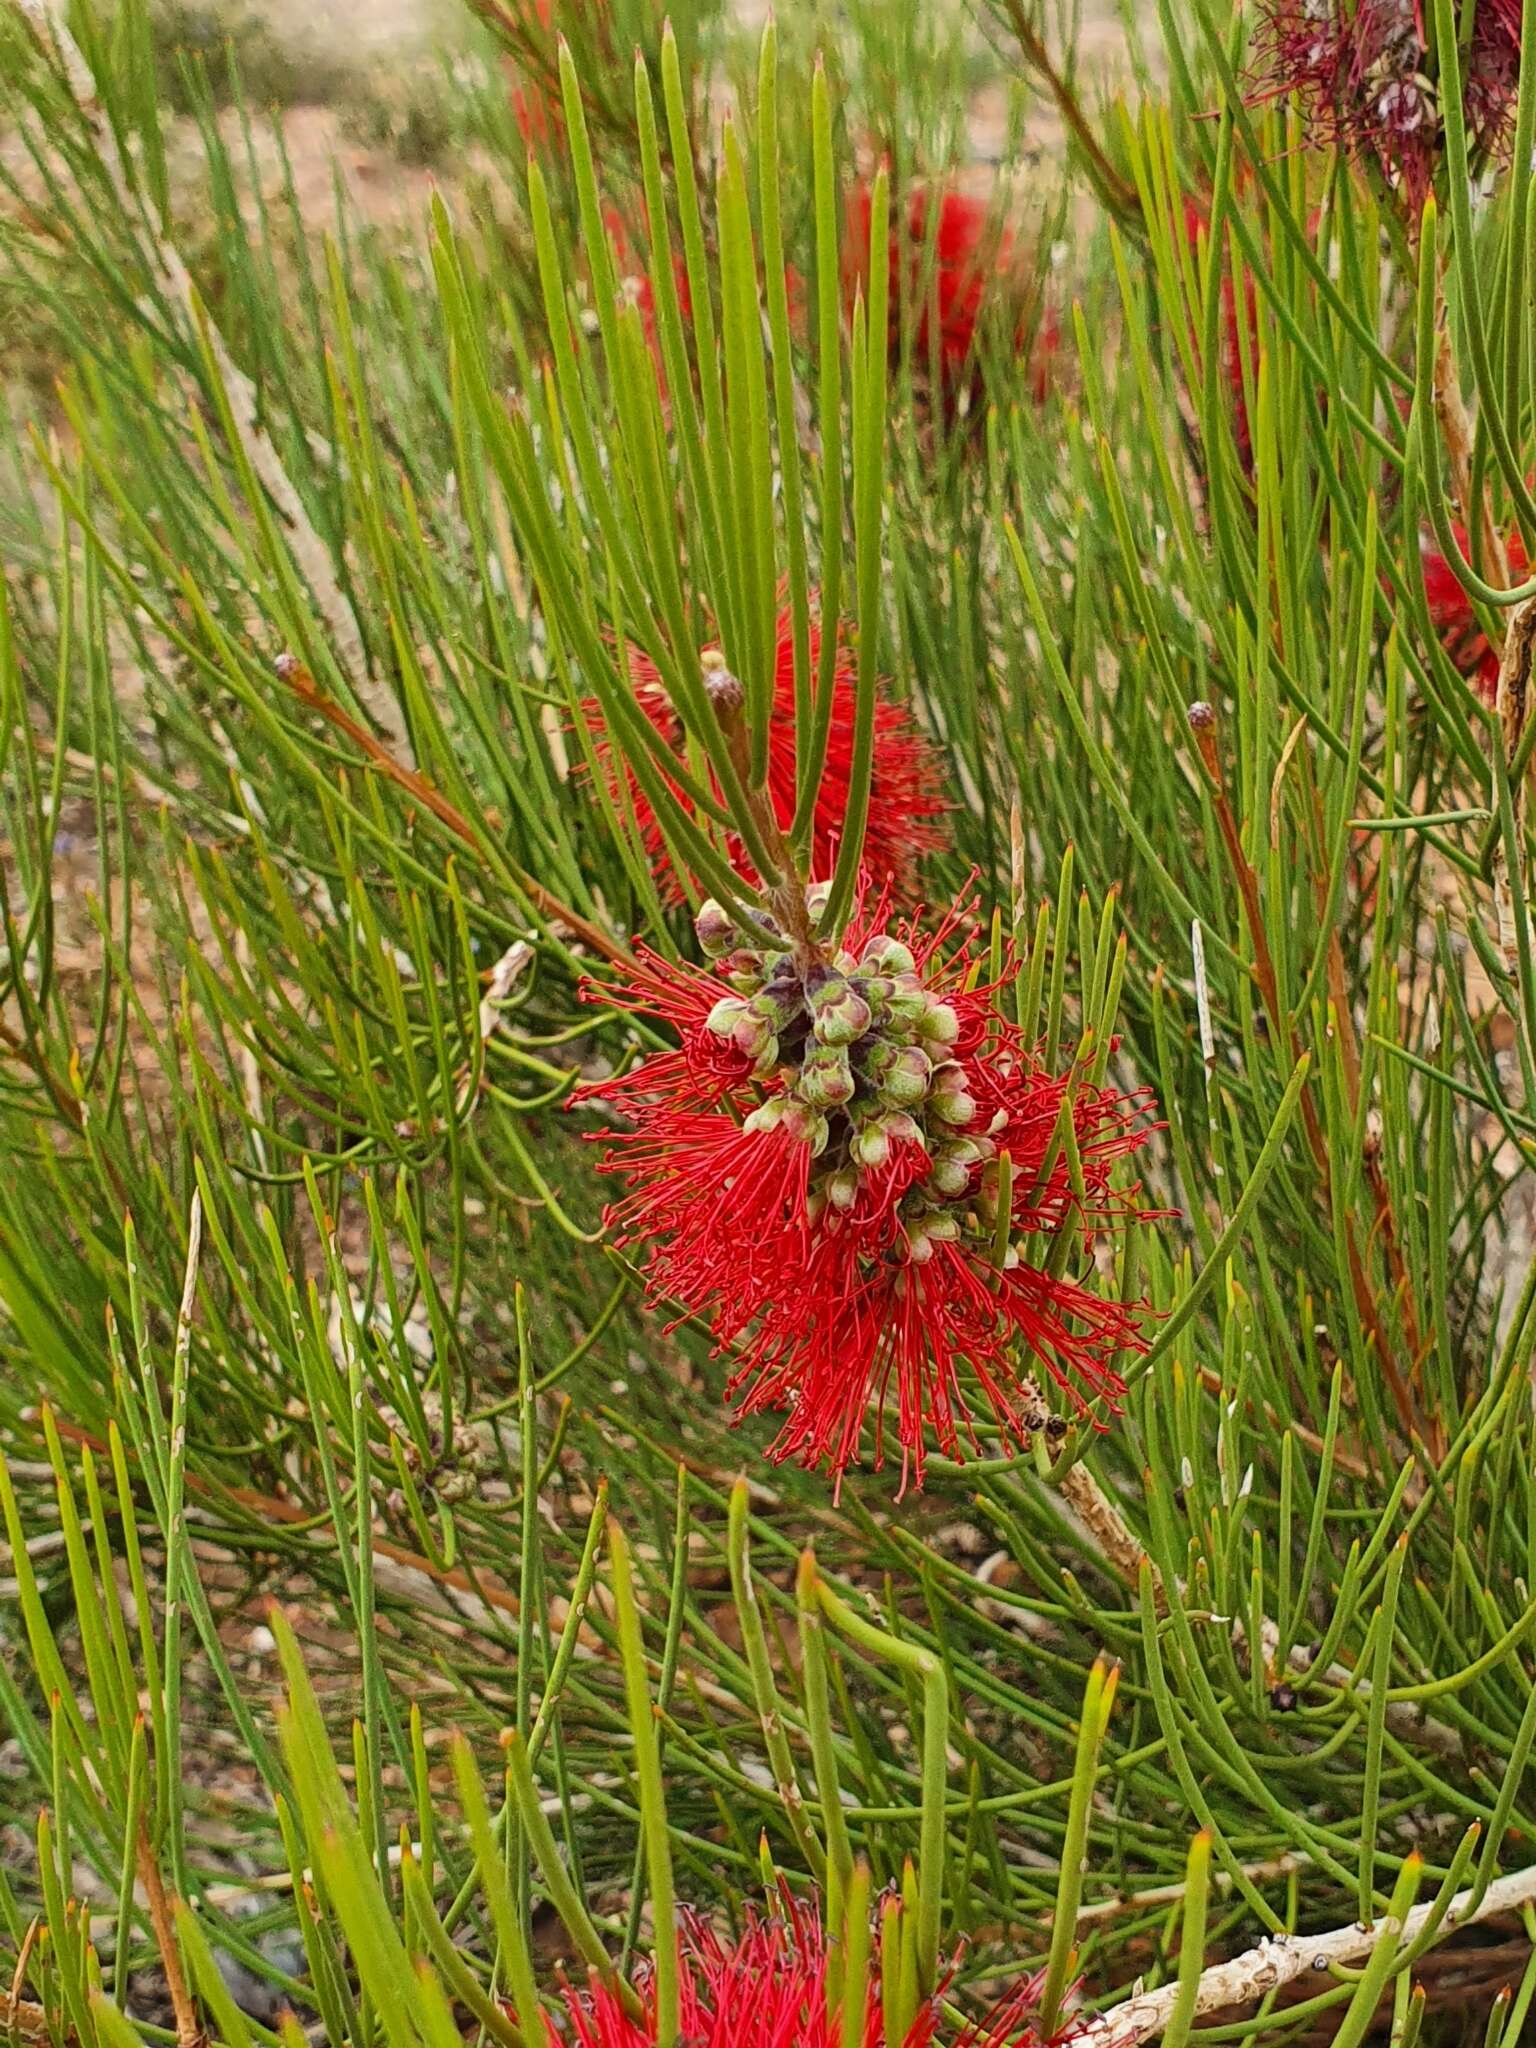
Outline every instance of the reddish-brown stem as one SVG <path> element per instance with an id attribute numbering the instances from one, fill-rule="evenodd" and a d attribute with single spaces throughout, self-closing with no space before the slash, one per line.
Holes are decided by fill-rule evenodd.
<path id="1" fill-rule="evenodd" d="M 275 663 L 275 671 L 303 703 L 359 747 L 371 764 L 477 853 L 480 849 L 476 834 L 463 814 L 422 774 L 400 762 L 379 739 L 317 685 L 303 664 L 291 655 L 283 655 Z M 561 924 L 597 954 L 616 966 L 633 967 L 633 956 L 622 946 L 520 869 L 515 873 L 518 885 L 539 913 Z"/>
<path id="2" fill-rule="evenodd" d="M 825 953 L 813 929 L 804 890 L 767 788 L 753 788 L 750 770 L 750 744 L 744 716 L 744 693 L 741 683 L 728 669 L 717 650 L 707 650 L 701 658 L 705 683 L 756 828 L 775 863 L 776 875 L 765 883 L 771 907 L 790 938 L 799 972 L 825 962 Z"/>
<path id="3" fill-rule="evenodd" d="M 139 1877 L 146 1896 L 149 1914 L 174 2016 L 178 2048 L 205 2048 L 207 2036 L 198 2019 L 182 1968 L 172 1910 L 144 1821 L 140 1821 L 136 1847 Z"/>
<path id="4" fill-rule="evenodd" d="M 0 1049 L 27 1066 L 48 1095 L 60 1116 L 78 1130 L 83 1127 L 84 1115 L 80 1102 L 68 1092 L 34 1044 L 16 1033 L 0 1018 Z"/>
<path id="5" fill-rule="evenodd" d="M 1023 0 L 1006 0 L 1010 25 L 1028 63 L 1044 81 L 1065 124 L 1087 160 L 1104 197 L 1118 214 L 1130 222 L 1141 220 L 1140 196 L 1112 165 L 1092 129 L 1073 90 L 1055 66 L 1043 37 L 1028 17 Z"/>

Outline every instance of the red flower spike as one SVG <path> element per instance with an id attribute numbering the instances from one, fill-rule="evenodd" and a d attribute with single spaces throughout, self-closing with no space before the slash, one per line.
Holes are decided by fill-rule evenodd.
<path id="1" fill-rule="evenodd" d="M 875 711 L 875 747 L 863 862 L 876 881 L 909 895 L 921 856 L 946 844 L 940 821 L 948 807 L 942 795 L 938 757 L 905 708 L 880 697 Z M 825 762 L 818 787 L 812 826 L 811 863 L 813 872 L 830 872 L 849 807 L 855 736 L 856 671 L 852 653 L 840 631 L 833 672 L 833 699 Z M 794 817 L 796 791 L 796 733 L 792 615 L 786 606 L 777 621 L 774 698 L 769 745 L 768 789 L 780 827 L 787 831 Z M 661 882 L 663 899 L 675 904 L 684 900 L 683 882 L 671 869 L 665 838 L 650 804 L 632 774 L 622 769 L 594 699 L 583 705 L 601 773 L 622 813 L 620 772 L 628 773 L 630 799 L 646 853 Z M 628 662 L 637 704 L 675 752 L 682 753 L 684 731 L 652 661 L 633 649 Z M 748 881 L 757 879 L 742 843 L 733 835 L 726 845 L 731 866 Z M 821 627 L 813 617 L 809 635 L 810 673 L 814 693 L 821 654 Z"/>
<path id="2" fill-rule="evenodd" d="M 836 2048 L 841 2036 L 841 2014 L 828 2015 L 828 1945 L 815 1908 L 785 1898 L 778 1917 L 749 1914 L 741 1938 L 729 1941 L 697 1914 L 683 1913 L 679 1933 L 680 2038 L 690 2048 Z M 630 2017 L 615 1994 L 594 1977 L 589 1988 L 563 1987 L 564 2030 L 549 2022 L 549 2048 L 653 2048 L 657 2033 L 654 1972 L 644 1964 L 635 1979 L 643 2016 Z M 1075 2022 L 1047 2042 L 1033 2027 L 1043 1977 L 1026 1979 L 995 2013 L 965 2029 L 954 2048 L 1054 2048 L 1071 2040 Z M 867 1994 L 863 2048 L 881 2048 L 884 2038 L 879 1977 L 872 1971 Z M 933 2048 L 938 2020 L 937 1999 L 922 2004 L 902 2048 Z"/>
<path id="3" fill-rule="evenodd" d="M 930 226 L 930 194 L 919 186 L 907 198 L 905 226 L 893 222 L 889 243 L 888 344 L 893 358 L 900 344 L 903 302 L 913 307 L 913 358 L 920 371 L 926 369 L 936 350 L 944 395 L 952 400 L 976 383 L 974 355 L 977 332 L 989 304 L 1000 301 L 1017 309 L 1020 292 L 1018 236 L 983 199 L 950 187 L 937 193 L 937 217 Z M 859 183 L 849 194 L 843 265 L 845 299 L 851 312 L 856 289 L 867 289 L 872 197 L 868 184 Z M 1041 403 L 1052 386 L 1061 337 L 1055 314 L 1047 306 L 1039 321 L 1031 364 L 1031 391 Z M 1016 344 L 1025 343 L 1023 318 L 1016 324 Z"/>
<path id="4" fill-rule="evenodd" d="M 681 1047 L 580 1092 L 618 1107 L 631 1127 L 609 1139 L 603 1169 L 627 1183 L 605 1218 L 621 1244 L 645 1247 L 649 1296 L 704 1320 L 737 1363 L 729 1389 L 741 1416 L 770 1409 L 786 1416 L 769 1456 L 842 1472 L 861 1455 L 871 1423 L 877 1465 L 892 1399 L 904 1479 L 920 1486 L 928 1443 L 956 1458 L 974 1437 L 973 1401 L 1007 1442 L 1022 1443 L 1034 1427 L 1019 1357 L 1034 1359 L 1083 1411 L 1092 1396 L 1114 1403 L 1124 1386 L 1115 1361 L 1146 1349 L 1144 1311 L 1025 1260 L 1030 1236 L 1092 1238 L 1139 1214 L 1136 1189 L 1111 1186 L 1116 1163 L 1146 1142 L 1148 1102 L 1045 1070 L 998 1010 L 971 940 L 953 943 L 972 906 L 962 901 L 932 936 L 905 924 L 887 931 L 885 897 L 863 908 L 834 958 L 801 969 L 771 917 L 738 931 L 717 904 L 705 904 L 697 927 L 722 981 L 644 957 L 641 977 L 617 998 L 675 1028 Z M 1075 1187 L 1057 1131 L 1068 1115 L 1083 1176 Z M 1007 1154 L 1007 1216 L 999 1218 Z"/>
<path id="5" fill-rule="evenodd" d="M 1442 121 L 1427 48 L 1423 0 L 1265 0 L 1260 69 L 1265 93 L 1296 92 L 1307 112 L 1310 137 L 1329 140 L 1352 157 L 1370 158 L 1405 197 L 1415 218 L 1431 185 L 1442 142 Z M 1463 54 L 1463 104 L 1473 147 L 1490 152 L 1504 144 L 1513 121 L 1519 62 L 1521 0 L 1476 0 L 1470 40 Z"/>
<path id="6" fill-rule="evenodd" d="M 1474 682 L 1479 694 L 1491 704 L 1495 698 L 1501 658 L 1478 624 L 1472 602 L 1454 567 L 1426 535 L 1421 542 L 1421 559 L 1424 588 L 1431 620 L 1440 632 L 1445 653 L 1459 672 Z M 1523 582 L 1530 572 L 1524 543 L 1517 529 L 1511 531 L 1506 542 L 1509 580 Z M 1471 560 L 1470 546 L 1465 528 L 1459 522 L 1453 524 L 1453 534 L 1463 559 Z"/>

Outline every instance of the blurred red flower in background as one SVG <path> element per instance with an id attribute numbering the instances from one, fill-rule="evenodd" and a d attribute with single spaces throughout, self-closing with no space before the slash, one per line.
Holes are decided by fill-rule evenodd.
<path id="1" fill-rule="evenodd" d="M 888 332 L 891 354 L 900 348 L 903 305 L 912 307 L 912 362 L 921 373 L 937 357 L 940 381 L 947 398 L 978 386 L 977 340 L 992 307 L 1013 318 L 1015 345 L 1026 344 L 1028 285 L 1018 233 L 986 200 L 950 186 L 933 193 L 919 185 L 907 195 L 904 222 L 893 217 L 889 243 Z M 850 310 L 856 290 L 867 292 L 872 206 L 871 186 L 861 181 L 849 193 L 844 248 L 844 294 Z M 1045 306 L 1037 323 L 1030 369 L 1031 393 L 1042 403 L 1054 380 L 1061 335 L 1053 312 Z"/>

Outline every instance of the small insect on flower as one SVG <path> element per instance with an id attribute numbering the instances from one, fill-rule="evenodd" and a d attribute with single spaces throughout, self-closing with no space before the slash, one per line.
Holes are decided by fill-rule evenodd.
<path id="1" fill-rule="evenodd" d="M 1028 285 L 1018 233 L 985 199 L 949 186 L 933 194 L 921 185 L 909 192 L 904 221 L 893 221 L 889 240 L 888 343 L 893 359 L 900 349 L 905 311 L 910 316 L 913 367 L 924 374 L 936 358 L 942 393 L 950 401 L 978 387 L 977 336 L 993 307 L 1013 321 L 1015 343 L 1021 350 L 1028 340 Z M 872 207 L 871 187 L 861 182 L 849 194 L 844 252 L 844 293 L 850 309 L 857 289 L 867 294 Z M 1043 402 L 1051 387 L 1061 339 L 1053 311 L 1045 305 L 1035 329 L 1030 381 L 1036 402 Z"/>
<path id="2" fill-rule="evenodd" d="M 1421 559 L 1424 588 L 1431 620 L 1439 631 L 1446 654 L 1458 671 L 1474 683 L 1479 695 L 1491 705 L 1496 694 L 1501 656 L 1479 625 L 1470 596 L 1452 564 L 1426 534 L 1421 542 Z M 1517 530 L 1511 530 L 1506 543 L 1509 581 L 1522 582 L 1530 572 L 1523 540 Z M 1453 524 L 1453 535 L 1463 559 L 1471 560 L 1468 535 L 1461 523 Z"/>
<path id="3" fill-rule="evenodd" d="M 784 1413 L 770 1456 L 843 1472 L 859 1457 L 872 1424 L 874 1460 L 882 1463 L 887 1410 L 893 1400 L 904 1484 L 921 1484 L 927 1443 L 959 1458 L 978 1398 L 1003 1440 L 1020 1445 L 1040 1421 L 1025 1383 L 1035 1360 L 1083 1411 L 1093 1395 L 1112 1405 L 1124 1387 L 1116 1359 L 1146 1349 L 1143 1311 L 1069 1275 L 1061 1253 L 1140 1214 L 1137 1186 L 1113 1186 L 1114 1168 L 1148 1138 L 1148 1100 L 1044 1067 L 1001 1013 L 970 943 L 956 938 L 972 911 L 964 899 L 931 935 L 888 921 L 885 896 L 861 910 L 839 946 L 817 944 L 808 961 L 766 912 L 741 927 L 716 903 L 705 903 L 695 927 L 719 979 L 645 955 L 639 977 L 616 998 L 676 1030 L 681 1046 L 580 1092 L 620 1110 L 630 1127 L 610 1138 L 603 1169 L 628 1183 L 606 1216 L 621 1245 L 643 1247 L 650 1298 L 707 1321 L 721 1349 L 734 1351 L 738 1414 Z M 816 888 L 808 901 L 818 919 L 828 892 Z"/>
<path id="4" fill-rule="evenodd" d="M 863 863 L 876 882 L 904 897 L 912 893 L 921 857 L 946 843 L 942 820 L 946 810 L 938 756 L 905 707 L 881 695 L 876 704 L 873 765 Z M 811 844 L 812 869 L 829 872 L 849 809 L 856 736 L 856 686 L 853 653 L 840 629 L 834 656 L 825 757 L 815 799 Z M 796 807 L 798 733 L 796 715 L 792 613 L 785 607 L 776 626 L 774 693 L 769 742 L 768 791 L 781 830 L 789 830 Z M 664 833 L 648 799 L 613 747 L 596 700 L 589 698 L 583 706 L 599 769 L 617 803 L 627 778 L 629 797 L 644 848 L 666 901 L 681 903 L 686 891 L 672 867 Z M 674 751 L 682 753 L 684 730 L 652 661 L 632 649 L 628 668 L 637 704 Z M 733 835 L 726 845 L 731 866 L 747 880 L 757 880 L 743 844 Z M 814 692 L 821 662 L 822 627 L 813 617 L 809 635 L 809 672 Z"/>
<path id="5" fill-rule="evenodd" d="M 679 1932 L 679 2038 L 689 2048 L 836 2048 L 843 2037 L 840 2006 L 828 1999 L 829 1948 L 816 1907 L 785 1897 L 773 1918 L 751 1911 L 740 1938 L 730 1941 L 696 1914 L 683 1913 Z M 657 2035 L 654 1971 L 644 1963 L 634 1979 L 642 2007 L 639 2017 L 627 2013 L 617 1994 L 594 1977 L 589 1988 L 563 1987 L 563 2027 L 550 2023 L 550 2048 L 653 2048 Z M 1043 1978 L 1027 1978 L 995 2013 L 950 2037 L 956 2048 L 1063 2048 L 1075 2026 L 1046 2040 L 1033 2026 Z M 938 2036 L 939 2000 L 923 1999 L 902 2041 L 901 2048 L 931 2048 Z M 879 1974 L 871 1972 L 861 2039 L 865 2048 L 879 2048 L 886 2041 Z"/>
<path id="6" fill-rule="evenodd" d="M 1356 158 L 1369 159 L 1406 199 L 1415 217 L 1431 185 L 1444 138 L 1435 67 L 1427 47 L 1424 0 L 1264 0 L 1259 66 L 1263 92 L 1298 94 L 1308 118 L 1308 139 L 1326 139 Z M 1470 35 L 1462 50 L 1463 105 L 1472 150 L 1490 154 L 1504 143 L 1512 126 L 1519 66 L 1521 0 L 1473 0 Z"/>

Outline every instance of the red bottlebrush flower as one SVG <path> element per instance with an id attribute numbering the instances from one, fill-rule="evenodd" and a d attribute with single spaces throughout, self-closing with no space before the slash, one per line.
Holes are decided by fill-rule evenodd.
<path id="1" fill-rule="evenodd" d="M 937 193 L 937 217 L 930 222 L 930 192 L 919 186 L 907 199 L 905 226 L 893 222 L 889 245 L 888 334 L 891 354 L 899 348 L 904 302 L 913 306 L 913 354 L 918 368 L 926 368 L 936 351 L 944 393 L 953 398 L 974 381 L 976 336 L 988 306 L 1000 301 L 1019 313 L 1018 243 L 1014 230 L 982 199 L 950 187 Z M 844 291 L 850 309 L 856 289 L 867 287 L 872 198 L 869 186 L 860 182 L 849 195 L 844 255 Z M 1046 307 L 1039 323 L 1032 362 L 1032 388 L 1038 401 L 1049 391 L 1061 336 L 1053 313 Z M 1019 319 L 1015 339 L 1023 345 L 1023 320 Z"/>
<path id="2" fill-rule="evenodd" d="M 782 1918 L 750 1914 L 741 1938 L 729 1941 L 696 1914 L 683 1913 L 679 1933 L 680 2038 L 691 2048 L 837 2048 L 842 2023 L 836 2009 L 829 2021 L 827 1989 L 828 1945 L 815 1908 L 785 1900 Z M 652 2048 L 656 2039 L 655 1980 L 649 1965 L 642 1965 L 636 1980 L 643 2016 L 628 2015 L 616 1994 L 595 1979 L 588 1990 L 565 1986 L 563 2003 L 567 2032 L 549 2025 L 550 2048 Z M 994 2014 L 964 2030 L 955 2048 L 1051 2048 L 1031 2027 L 1043 1978 L 1026 1979 Z M 923 2002 L 904 2039 L 903 2048 L 931 2048 L 937 2028 L 937 2000 Z M 879 1980 L 870 1973 L 863 2048 L 879 2048 L 884 2038 Z M 1065 2042 L 1076 2027 L 1070 2026 L 1056 2041 Z"/>
<path id="3" fill-rule="evenodd" d="M 920 1485 L 928 1440 L 953 1457 L 975 1432 L 971 1403 L 978 1398 L 1004 1440 L 1022 1444 L 1033 1426 L 1021 1358 L 1037 1360 L 1082 1411 L 1090 1394 L 1113 1401 L 1124 1388 L 1115 1360 L 1146 1348 L 1141 1311 L 1029 1260 L 1031 1236 L 1092 1238 L 1137 1213 L 1136 1190 L 1111 1187 L 1114 1165 L 1146 1142 L 1148 1102 L 1046 1070 L 999 1011 L 968 942 L 952 945 L 965 903 L 932 936 L 885 928 L 885 899 L 861 914 L 834 955 L 799 961 L 771 917 L 739 931 L 718 904 L 705 904 L 697 929 L 729 987 L 701 1021 L 705 976 L 648 959 L 625 1000 L 678 1029 L 683 1047 L 581 1092 L 617 1105 L 632 1125 L 611 1140 L 603 1168 L 628 1184 L 606 1217 L 620 1244 L 645 1246 L 649 1295 L 708 1321 L 721 1348 L 735 1349 L 737 1412 L 788 1411 L 769 1455 L 842 1472 L 860 1456 L 871 1420 L 878 1465 L 892 1390 L 904 1478 Z M 1058 1135 L 1063 1115 L 1071 1121 L 1083 1182 L 1076 1191 Z"/>
<path id="4" fill-rule="evenodd" d="M 564 113 L 560 90 L 552 72 L 537 77 L 514 57 L 504 59 L 514 119 L 526 148 L 536 154 L 564 135 Z M 553 0 L 524 0 L 515 19 L 529 41 L 548 53 L 549 63 L 554 62 Z"/>
<path id="5" fill-rule="evenodd" d="M 937 756 L 904 707 L 881 698 L 876 705 L 874 759 L 863 861 L 875 882 L 909 894 L 921 855 L 946 843 L 939 821 L 946 810 Z M 847 813 L 855 733 L 855 663 L 840 631 L 833 672 L 833 697 L 825 762 L 817 793 L 812 830 L 812 872 L 829 872 Z M 780 826 L 787 829 L 793 820 L 796 791 L 796 736 L 792 615 L 786 606 L 777 621 L 774 705 L 769 747 L 768 788 Z M 641 653 L 630 652 L 630 674 L 638 705 L 675 751 L 682 752 L 683 729 L 653 663 Z M 630 795 L 646 851 L 670 901 L 683 901 L 682 882 L 670 869 L 665 839 L 651 806 L 630 773 Z M 619 797 L 621 768 L 595 700 L 583 706 L 600 768 L 615 799 Z M 733 835 L 727 853 L 734 869 L 749 880 L 757 879 L 743 847 Z M 810 630 L 810 671 L 814 690 L 821 653 L 821 624 L 813 618 Z"/>
<path id="6" fill-rule="evenodd" d="M 1221 285 L 1222 323 L 1221 369 L 1231 395 L 1234 434 L 1243 471 L 1251 477 L 1253 469 L 1252 433 L 1244 382 L 1244 347 L 1250 367 L 1256 366 L 1258 351 L 1258 325 L 1256 285 L 1251 274 L 1245 275 L 1244 310 L 1240 328 L 1235 287 L 1230 270 L 1224 268 Z M 1186 197 L 1184 204 L 1184 229 L 1190 248 L 1194 251 L 1208 232 L 1207 217 L 1196 200 Z"/>
<path id="7" fill-rule="evenodd" d="M 828 1946 L 818 1917 L 812 1908 L 789 1904 L 784 1918 L 750 1915 L 740 1940 L 728 1941 L 696 1914 L 682 1914 L 679 1938 L 681 2039 L 691 2048 L 835 2048 L 840 2036 L 837 2015 L 829 2025 L 827 1991 Z M 643 2018 L 627 2015 L 615 1993 L 596 1982 L 585 1992 L 567 1988 L 564 2001 L 571 2039 L 581 2048 L 650 2048 L 656 2039 L 655 1982 L 651 1969 L 643 1965 L 636 1984 L 643 2004 Z M 937 2015 L 932 2001 L 923 2004 L 903 2048 L 930 2048 Z M 883 2037 L 879 1984 L 871 1976 L 864 2048 L 877 2048 Z M 551 2048 L 566 2048 L 567 2037 L 550 2027 Z"/>
<path id="8" fill-rule="evenodd" d="M 1299 94 L 1315 135 L 1325 135 L 1352 156 L 1372 158 L 1388 179 L 1402 190 L 1416 214 L 1430 187 L 1441 144 L 1442 122 L 1427 47 L 1423 0 L 1267 0 L 1261 38 L 1263 90 Z M 1463 54 L 1463 108 L 1473 146 L 1487 152 L 1501 146 L 1512 123 L 1519 62 L 1521 0 L 1476 0 L 1470 40 Z"/>
<path id="9" fill-rule="evenodd" d="M 1479 694 L 1490 704 L 1495 698 L 1501 657 L 1479 625 L 1468 593 L 1450 562 L 1426 535 L 1421 541 L 1421 559 L 1424 588 L 1431 620 L 1439 631 L 1446 654 L 1461 674 L 1474 681 Z M 1529 566 L 1523 541 L 1516 529 L 1507 538 L 1508 573 L 1512 582 L 1523 581 L 1529 575 Z M 1471 560 L 1468 536 L 1461 523 L 1453 523 L 1453 534 L 1463 558 Z"/>

